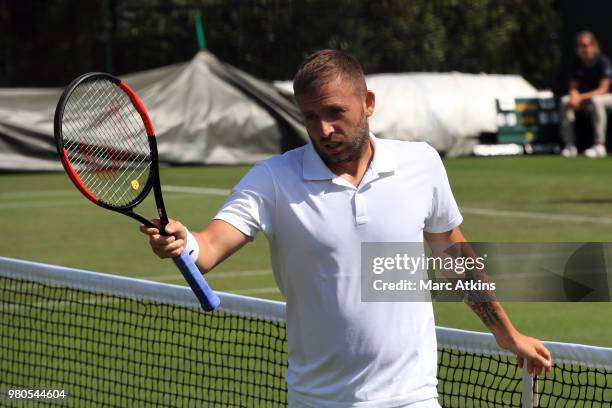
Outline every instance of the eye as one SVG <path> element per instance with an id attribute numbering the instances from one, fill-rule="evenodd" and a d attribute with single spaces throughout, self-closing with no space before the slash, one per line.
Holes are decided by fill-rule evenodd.
<path id="1" fill-rule="evenodd" d="M 329 108 L 327 111 L 328 116 L 331 118 L 335 119 L 339 118 L 343 115 L 344 111 L 344 109 L 337 107 L 332 107 L 334 108 Z"/>
<path id="2" fill-rule="evenodd" d="M 305 121 L 311 121 L 315 119 L 316 117 L 316 115 L 310 112 L 303 114 L 303 117 Z"/>

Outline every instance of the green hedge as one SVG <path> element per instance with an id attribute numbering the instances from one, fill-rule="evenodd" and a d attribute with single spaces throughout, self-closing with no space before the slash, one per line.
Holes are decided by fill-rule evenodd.
<path id="1" fill-rule="evenodd" d="M 192 57 L 198 46 L 193 25 L 195 11 L 201 13 L 210 50 L 221 58 L 257 76 L 270 79 L 289 79 L 304 56 L 316 49 L 330 47 L 348 50 L 359 58 L 367 72 L 450 71 L 522 74 L 537 87 L 553 87 L 558 74 L 561 52 L 559 36 L 561 20 L 558 2 L 551 0 L 201 0 L 107 0 L 90 1 L 61 0 L 34 0 L 25 2 L 4 1 L 0 3 L 0 26 L 5 33 L 0 38 L 0 86 L 62 85 L 78 74 L 90 70 L 111 68 L 117 74 L 183 61 Z"/>

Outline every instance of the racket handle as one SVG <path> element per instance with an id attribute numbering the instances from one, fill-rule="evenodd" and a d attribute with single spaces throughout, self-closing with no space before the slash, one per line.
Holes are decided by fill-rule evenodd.
<path id="1" fill-rule="evenodd" d="M 179 256 L 172 258 L 174 262 L 183 275 L 205 311 L 211 311 L 217 308 L 220 304 L 220 298 L 215 294 L 206 281 L 203 275 L 197 267 L 187 252 L 183 251 Z"/>

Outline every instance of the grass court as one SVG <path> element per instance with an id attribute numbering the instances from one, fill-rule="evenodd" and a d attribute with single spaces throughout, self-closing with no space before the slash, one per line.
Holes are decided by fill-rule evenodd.
<path id="1" fill-rule="evenodd" d="M 510 242 L 612 242 L 612 192 L 608 176 L 612 171 L 612 160 L 565 159 L 560 157 L 540 156 L 536 157 L 469 158 L 444 160 L 455 196 L 464 216 L 463 231 L 469 241 Z M 0 177 L 0 216 L 4 234 L 0 242 L 0 255 L 4 256 L 183 285 L 183 278 L 170 261 L 159 261 L 150 251 L 145 237 L 139 232 L 137 223 L 129 218 L 103 210 L 89 202 L 76 190 L 63 172 L 58 173 L 4 174 Z M 506 302 L 504 306 L 515 324 L 521 331 L 541 339 L 612 347 L 612 327 L 609 323 L 612 312 L 612 303 L 536 303 Z M 223 202 L 229 190 L 250 167 L 246 166 L 226 167 L 208 166 L 204 167 L 169 167 L 161 170 L 165 202 L 170 216 L 181 220 L 193 230 L 203 227 Z M 266 239 L 261 235 L 206 277 L 216 290 L 281 300 L 271 272 Z M 487 330 L 466 306 L 459 303 L 437 303 L 435 308 L 438 325 L 482 331 Z M 151 196 L 136 211 L 151 218 L 156 214 Z"/>

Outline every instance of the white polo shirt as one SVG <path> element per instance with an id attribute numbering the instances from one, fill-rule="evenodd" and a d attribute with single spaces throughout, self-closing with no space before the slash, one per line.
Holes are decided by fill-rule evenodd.
<path id="1" fill-rule="evenodd" d="M 360 302 L 361 242 L 423 242 L 423 232 L 446 232 L 459 225 L 462 218 L 452 194 L 442 162 L 437 152 L 425 143 L 377 139 L 372 135 L 375 155 L 358 188 L 331 172 L 310 144 L 258 163 L 239 182 L 215 218 L 226 221 L 250 237 L 261 229 L 269 241 L 273 273 L 279 288 L 287 302 L 287 328 L 289 363 L 286 375 L 291 404 L 297 407 L 396 407 L 431 398 L 437 397 L 436 380 L 437 359 L 434 321 L 431 303 L 405 302 Z"/>

